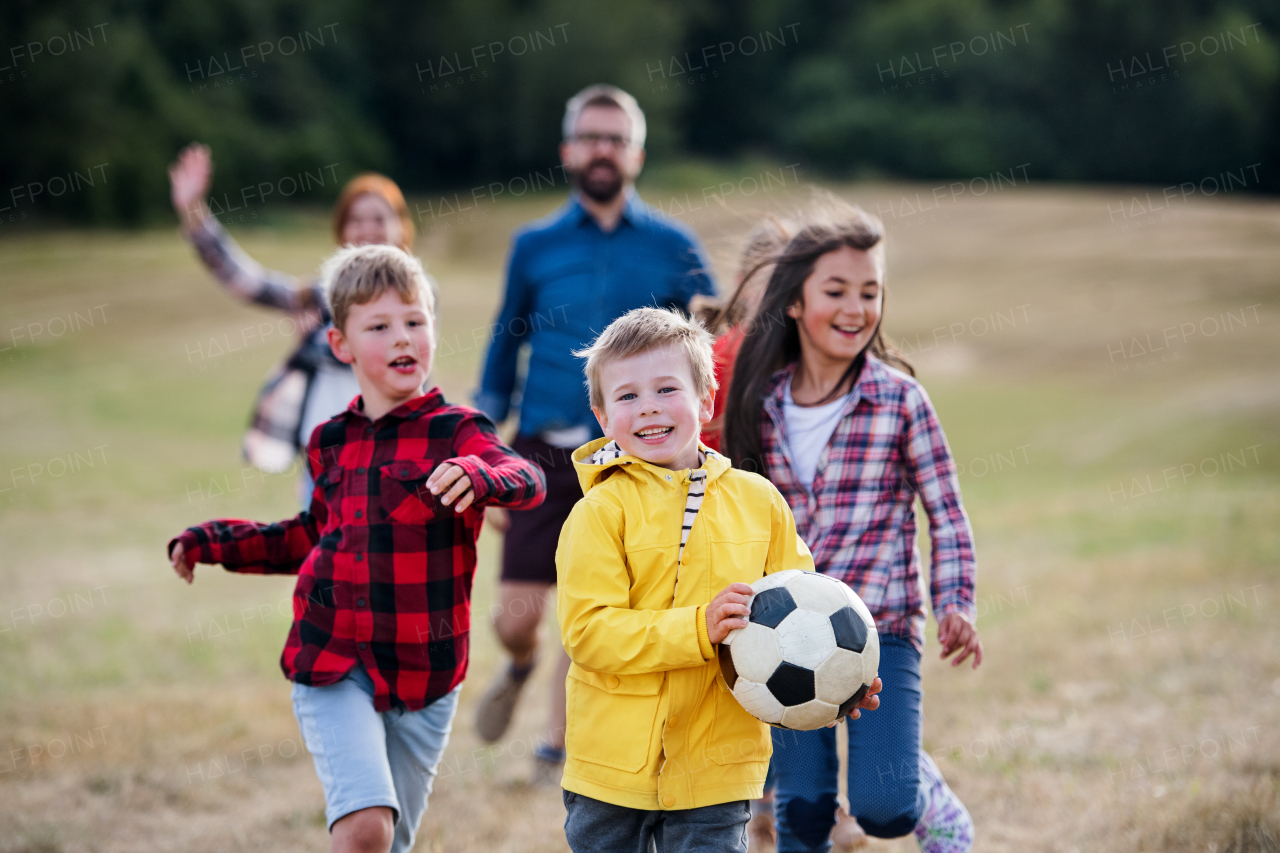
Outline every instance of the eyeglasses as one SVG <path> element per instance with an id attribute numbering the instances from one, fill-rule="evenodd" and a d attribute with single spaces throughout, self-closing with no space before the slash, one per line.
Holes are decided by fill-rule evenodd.
<path id="1" fill-rule="evenodd" d="M 603 134 L 587 132 L 578 134 L 573 137 L 573 141 L 588 147 L 594 147 L 600 143 L 604 143 L 609 147 L 616 149 L 623 149 L 629 146 L 631 141 L 628 137 L 617 134 Z"/>

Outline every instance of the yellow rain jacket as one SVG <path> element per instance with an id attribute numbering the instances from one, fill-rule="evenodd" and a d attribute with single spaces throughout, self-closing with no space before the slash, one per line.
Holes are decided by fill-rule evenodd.
<path id="1" fill-rule="evenodd" d="M 561 531 L 557 549 L 558 617 L 564 646 L 572 661 L 567 680 L 567 758 L 562 785 L 566 790 L 620 806 L 651 810 L 686 809 L 760 797 L 772 748 L 768 726 L 746 713 L 726 687 L 706 631 L 705 609 L 714 596 L 734 582 L 750 583 L 778 570 L 814 568 L 810 551 L 798 536 L 790 509 L 776 488 L 761 476 L 733 469 L 723 455 L 708 454 L 706 492 L 685 547 L 682 564 L 677 566 L 690 471 L 671 471 L 627 455 L 599 466 L 588 461 L 609 439 L 599 439 L 575 450 L 573 457 L 585 497 L 577 503 Z"/>

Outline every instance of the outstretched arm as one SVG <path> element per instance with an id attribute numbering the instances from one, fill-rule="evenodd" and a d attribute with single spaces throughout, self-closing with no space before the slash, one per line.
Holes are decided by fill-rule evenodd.
<path id="1" fill-rule="evenodd" d="M 318 541 L 318 528 L 312 513 L 305 511 L 293 518 L 270 524 L 237 519 L 219 519 L 189 528 L 170 542 L 170 557 L 176 572 L 190 583 L 191 567 L 195 562 L 220 564 L 232 572 L 261 574 L 296 574 Z"/>
<path id="2" fill-rule="evenodd" d="M 493 333 L 482 370 L 480 387 L 475 395 L 474 404 L 495 423 L 501 423 L 508 415 L 517 377 L 518 353 L 530 327 L 527 322 L 515 323 L 517 319 L 526 319 L 530 312 L 532 292 L 525 274 L 523 254 L 518 237 L 513 245 L 508 263 L 506 285 L 503 303 L 493 325 Z"/>
<path id="3" fill-rule="evenodd" d="M 441 495 L 441 503 L 452 506 L 459 513 L 471 506 L 528 509 L 543 503 L 546 491 L 546 478 L 540 467 L 516 453 L 499 438 L 492 422 L 482 414 L 475 413 L 460 423 L 454 436 L 454 450 L 457 455 L 443 462 L 433 471 L 426 484 L 432 494 Z"/>
<path id="4" fill-rule="evenodd" d="M 192 583 L 194 563 L 222 564 L 228 570 L 243 573 L 272 574 L 296 574 L 319 540 L 319 534 L 328 520 L 328 511 L 324 499 L 325 476 L 321 473 L 314 487 L 310 509 L 290 519 L 271 524 L 235 519 L 219 519 L 189 528 L 168 543 L 169 556 L 175 572 L 188 583 Z M 311 447 L 308 458 L 319 459 L 319 453 Z"/>
<path id="5" fill-rule="evenodd" d="M 192 241 L 202 261 L 224 287 L 245 301 L 292 312 L 318 310 L 319 303 L 312 288 L 301 287 L 295 277 L 279 272 L 267 270 L 243 252 L 212 215 L 206 202 L 213 174 L 213 164 L 210 148 L 194 142 L 182 151 L 169 169 L 172 202 L 182 224 L 183 233 Z"/>

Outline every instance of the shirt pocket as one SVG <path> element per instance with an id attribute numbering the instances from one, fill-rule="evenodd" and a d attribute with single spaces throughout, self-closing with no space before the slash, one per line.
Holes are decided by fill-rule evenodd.
<path id="1" fill-rule="evenodd" d="M 324 503 L 330 515 L 336 518 L 341 518 L 341 493 L 344 476 L 344 469 L 339 465 L 333 465 L 323 470 L 315 480 L 314 488 L 320 490 L 323 496 Z"/>
<path id="2" fill-rule="evenodd" d="M 435 466 L 433 460 L 415 460 L 411 461 L 395 461 L 382 466 L 379 479 L 378 513 L 380 521 L 416 525 L 428 523 L 434 519 L 439 509 L 438 497 L 432 494 L 425 484 Z"/>
<path id="3" fill-rule="evenodd" d="M 567 681 L 567 714 L 566 747 L 575 759 L 631 773 L 640 772 L 648 762 L 660 701 L 660 692 L 665 676 L 663 672 L 620 675 L 591 672 L 575 665 L 570 668 Z"/>

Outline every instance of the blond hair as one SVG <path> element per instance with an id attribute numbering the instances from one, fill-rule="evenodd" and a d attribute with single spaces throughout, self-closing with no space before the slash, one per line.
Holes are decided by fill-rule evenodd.
<path id="1" fill-rule="evenodd" d="M 405 304 L 420 302 L 432 316 L 435 309 L 434 284 L 416 257 L 395 246 L 368 245 L 358 247 L 350 246 L 339 249 L 322 265 L 321 284 L 335 328 L 345 333 L 345 325 L 351 306 L 374 301 L 387 291 L 394 290 Z"/>
<path id="2" fill-rule="evenodd" d="M 576 356 L 586 359 L 585 371 L 591 406 L 599 410 L 604 410 L 604 392 L 600 385 L 602 368 L 605 363 L 662 348 L 675 347 L 682 349 L 688 360 L 698 399 L 719 386 L 715 377 L 711 335 L 702 324 L 675 311 L 645 307 L 632 310 L 612 322 L 589 347 L 575 352 Z"/>

